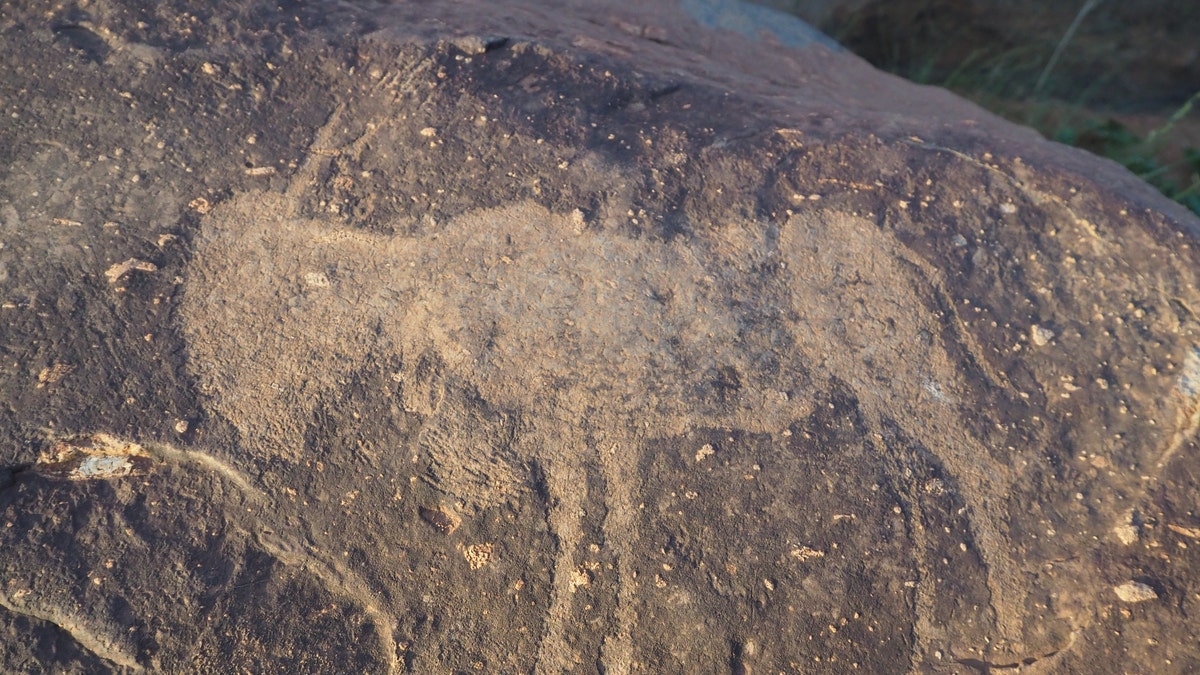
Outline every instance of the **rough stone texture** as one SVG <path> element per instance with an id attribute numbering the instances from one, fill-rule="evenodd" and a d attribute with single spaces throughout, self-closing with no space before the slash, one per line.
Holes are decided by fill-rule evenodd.
<path id="1" fill-rule="evenodd" d="M 636 7 L 602 3 L 196 3 L 105 1 L 0 9 L 0 284 L 0 467 L 0 661 L 5 671 L 108 672 L 967 672 L 1027 666 L 1032 672 L 1194 672 L 1200 665 L 1190 620 L 1200 609 L 1200 495 L 1194 434 L 1200 418 L 1196 221 L 1115 165 L 1041 140 L 945 93 L 882 76 L 845 51 L 699 25 L 727 5 L 699 0 Z M 70 461 L 119 463 L 112 448 L 130 447 L 130 475 L 66 481 L 39 462 L 51 447 L 77 448 Z M 1138 603 L 1121 601 L 1114 588 L 1137 588 Z"/>

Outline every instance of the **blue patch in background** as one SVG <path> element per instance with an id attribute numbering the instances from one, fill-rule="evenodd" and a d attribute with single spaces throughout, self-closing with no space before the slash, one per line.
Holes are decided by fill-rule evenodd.
<path id="1" fill-rule="evenodd" d="M 782 44 L 796 48 L 806 48 L 815 43 L 835 51 L 845 50 L 838 43 L 797 17 L 772 9 L 736 0 L 680 0 L 680 7 L 700 24 L 712 28 L 735 31 L 758 41 L 763 31 L 770 33 Z"/>

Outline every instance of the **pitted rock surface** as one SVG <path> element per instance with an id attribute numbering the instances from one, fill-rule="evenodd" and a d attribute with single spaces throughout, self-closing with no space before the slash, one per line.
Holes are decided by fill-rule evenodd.
<path id="1" fill-rule="evenodd" d="M 1200 421 L 1197 221 L 1115 165 L 1037 138 L 945 93 L 889 78 L 809 31 L 724 2 L 604 3 L 194 3 L 102 0 L 81 6 L 0 9 L 3 109 L 0 118 L 0 387 L 9 403 L 0 409 L 0 662 L 8 672 L 950 672 L 1187 672 L 1200 666 L 1187 618 L 1200 609 L 1200 511 L 1195 433 Z M 40 457 L 75 438 L 105 438 L 103 461 L 131 469 L 63 479 Z"/>

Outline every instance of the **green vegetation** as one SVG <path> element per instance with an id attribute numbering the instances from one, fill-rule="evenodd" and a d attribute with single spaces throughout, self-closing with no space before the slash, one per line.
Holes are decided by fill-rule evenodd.
<path id="1" fill-rule="evenodd" d="M 1061 124 L 1050 133 L 1044 128 L 1038 130 L 1057 141 L 1082 148 L 1117 161 L 1167 196 L 1179 202 L 1200 216 L 1200 150 L 1189 146 L 1182 149 L 1182 159 L 1172 163 L 1164 163 L 1159 159 L 1175 125 L 1186 116 L 1200 99 L 1200 92 L 1196 93 L 1162 125 L 1152 131 L 1143 138 L 1132 132 L 1128 127 L 1113 119 L 1086 118 L 1076 124 Z M 1190 181 L 1182 186 L 1175 176 L 1185 172 Z"/>
<path id="2" fill-rule="evenodd" d="M 1098 79 L 1080 91 L 1074 103 L 1051 102 L 1043 94 L 1057 58 L 1067 44 L 1068 33 L 1056 48 L 1052 60 L 1039 69 L 1037 63 L 1045 60 L 1046 48 L 1040 45 L 1026 45 L 1010 48 L 1000 53 L 991 53 L 985 48 L 975 50 L 950 72 L 940 72 L 936 65 L 944 60 L 937 51 L 927 54 L 918 67 L 883 68 L 915 82 L 947 88 L 1012 121 L 1032 127 L 1047 138 L 1083 149 L 1118 162 L 1166 195 L 1200 215 L 1200 148 L 1180 147 L 1181 158 L 1170 161 L 1162 159 L 1174 141 L 1172 133 L 1178 123 L 1187 117 L 1200 101 L 1200 91 L 1193 95 L 1163 124 L 1142 136 L 1111 116 L 1098 113 L 1087 107 L 1087 101 L 1103 87 L 1104 79 Z"/>
<path id="3" fill-rule="evenodd" d="M 1129 80 L 1120 87 L 1113 69 L 1121 67 L 1120 54 L 1113 51 L 1113 36 L 1124 29 L 1116 20 L 1097 10 L 1104 0 L 1085 0 L 1069 22 L 1055 26 L 1037 17 L 989 17 L 978 14 L 969 4 L 934 0 L 899 0 L 869 3 L 853 13 L 837 15 L 824 29 L 837 40 L 882 69 L 918 83 L 944 87 L 1014 122 L 1032 127 L 1050 139 L 1078 147 L 1118 162 L 1163 193 L 1200 215 L 1200 149 L 1187 146 L 1178 128 L 1200 103 L 1199 91 L 1156 128 L 1139 133 L 1118 119 L 1121 115 L 1110 111 L 1130 108 L 1121 96 L 1128 95 Z M 755 0 L 798 13 L 798 0 Z M 1062 20 L 1071 15 L 1060 12 L 1052 15 Z"/>

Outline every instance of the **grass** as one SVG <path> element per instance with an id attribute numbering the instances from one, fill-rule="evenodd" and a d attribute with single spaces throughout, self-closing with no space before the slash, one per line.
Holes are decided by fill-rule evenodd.
<path id="1" fill-rule="evenodd" d="M 1109 44 L 1082 36 L 1103 0 L 1084 0 L 1070 22 L 1059 29 L 1023 35 L 1023 42 L 1012 43 L 978 17 L 963 13 L 962 4 L 932 0 L 911 0 L 904 2 L 874 4 L 885 9 L 843 18 L 839 26 L 824 26 L 831 35 L 880 68 L 919 83 L 945 87 L 1014 122 L 1033 127 L 1046 137 L 1115 160 L 1163 193 L 1200 215 L 1200 149 L 1184 146 L 1176 131 L 1200 103 L 1200 92 L 1196 92 L 1158 126 L 1141 135 L 1099 106 L 1092 106 L 1094 99 L 1104 99 L 1111 110 L 1113 77 L 1088 68 Z M 768 0 L 767 4 L 785 6 L 784 0 Z"/>
<path id="2" fill-rule="evenodd" d="M 1182 147 L 1182 159 L 1167 163 L 1160 159 L 1165 147 L 1171 140 L 1171 131 L 1179 121 L 1186 117 L 1200 100 L 1198 91 L 1163 124 L 1142 137 L 1132 131 L 1125 125 L 1113 119 L 1088 117 L 1075 124 L 1061 124 L 1049 135 L 1045 129 L 1039 130 L 1054 140 L 1085 149 L 1118 162 L 1166 195 L 1200 215 L 1200 151 L 1193 147 Z M 1186 175 L 1186 183 L 1181 183 L 1176 176 Z"/>

